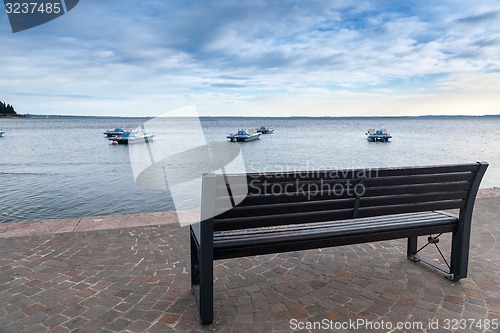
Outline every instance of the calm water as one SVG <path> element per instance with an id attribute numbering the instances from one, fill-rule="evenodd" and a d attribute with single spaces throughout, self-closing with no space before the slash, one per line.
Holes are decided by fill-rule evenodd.
<path id="1" fill-rule="evenodd" d="M 129 158 L 128 146 L 123 145 L 111 146 L 101 132 L 117 126 L 136 127 L 147 119 L 117 118 L 77 118 L 57 117 L 50 118 L 0 119 L 0 128 L 7 132 L 6 136 L 0 139 L 0 222 L 66 218 L 83 216 L 150 212 L 174 209 L 168 190 L 149 190 L 138 187 L 135 183 Z M 321 169 L 405 166 L 487 161 L 491 164 L 481 187 L 500 186 L 500 156 L 498 140 L 500 117 L 474 118 L 458 118 L 268 118 L 203 118 L 202 123 L 207 141 L 224 142 L 226 134 L 240 128 L 252 128 L 262 125 L 272 125 L 276 130 L 275 134 L 262 136 L 261 140 L 245 143 L 226 143 L 240 146 L 245 162 L 247 171 L 275 171 L 299 169 Z M 364 134 L 368 128 L 387 128 L 394 138 L 390 143 L 372 143 L 367 141 Z M 162 140 L 162 131 L 168 131 L 168 123 L 157 131 L 157 140 Z"/>

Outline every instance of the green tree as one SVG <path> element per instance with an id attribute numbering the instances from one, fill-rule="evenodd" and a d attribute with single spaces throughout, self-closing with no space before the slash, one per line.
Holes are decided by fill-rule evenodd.
<path id="1" fill-rule="evenodd" d="M 0 115 L 17 115 L 16 111 L 15 111 L 13 106 L 0 101 Z"/>

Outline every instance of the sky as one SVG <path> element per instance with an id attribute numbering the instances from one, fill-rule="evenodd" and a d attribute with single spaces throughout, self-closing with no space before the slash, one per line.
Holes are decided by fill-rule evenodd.
<path id="1" fill-rule="evenodd" d="M 200 115 L 263 116 L 388 116 L 500 114 L 500 1 L 454 1 L 444 0 L 366 1 L 336 0 L 330 1 L 244 0 L 192 1 L 146 0 L 142 1 L 82 0 L 74 9 L 59 18 L 28 30 L 12 33 L 4 7 L 0 3 L 0 100 L 13 105 L 18 113 L 103 116 L 155 116 L 194 104 Z"/>

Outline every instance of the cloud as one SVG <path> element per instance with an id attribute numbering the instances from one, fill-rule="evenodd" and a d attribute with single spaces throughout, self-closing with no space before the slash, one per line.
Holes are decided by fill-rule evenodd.
<path id="1" fill-rule="evenodd" d="M 175 106 L 197 103 L 200 113 L 251 115 L 269 101 L 324 98 L 330 102 L 372 94 L 397 97 L 427 94 L 431 96 L 469 91 L 490 92 L 492 87 L 480 82 L 498 83 L 493 74 L 500 70 L 500 37 L 499 4 L 483 1 L 465 5 L 458 1 L 422 2 L 418 4 L 371 1 L 355 4 L 350 1 L 280 1 L 270 2 L 248 1 L 200 1 L 178 2 L 148 1 L 125 5 L 117 0 L 101 1 L 87 0 L 59 19 L 18 34 L 9 33 L 6 20 L 0 20 L 0 44 L 2 48 L 2 68 L 0 78 L 0 97 L 27 113 L 52 113 L 124 115 L 155 115 Z M 39 96 L 46 96 L 44 106 L 37 105 Z M 303 115 L 312 113 L 311 109 L 303 108 Z"/>
<path id="2" fill-rule="evenodd" d="M 218 88 L 242 88 L 246 87 L 246 85 L 230 83 L 212 83 L 214 84 L 210 84 L 210 86 Z"/>
<path id="3" fill-rule="evenodd" d="M 500 12 L 498 11 L 490 11 L 492 12 L 488 12 L 476 15 L 472 15 L 464 17 L 462 17 L 456 20 L 459 23 L 472 24 L 470 25 L 483 24 L 492 21 L 498 20 Z"/>

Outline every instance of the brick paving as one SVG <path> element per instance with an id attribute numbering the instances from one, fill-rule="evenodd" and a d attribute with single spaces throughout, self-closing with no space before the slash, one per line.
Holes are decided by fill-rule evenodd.
<path id="1" fill-rule="evenodd" d="M 454 332 L 443 327 L 447 321 L 456 320 L 455 324 L 474 323 L 476 327 L 454 330 L 458 332 L 500 332 L 500 330 L 479 328 L 487 320 L 500 320 L 500 198 L 480 198 L 476 203 L 473 224 L 469 277 L 457 283 L 451 282 L 435 271 L 421 264 L 415 264 L 405 258 L 405 241 L 392 241 L 218 261 L 215 267 L 214 298 L 214 323 L 209 326 L 200 326 L 189 282 L 189 253 L 188 230 L 175 224 L 157 225 L 15 237 L 0 238 L 0 332 L 227 332 L 288 332 L 300 323 L 335 325 L 363 319 L 376 323 L 423 323 L 424 329 L 395 329 L 390 332 Z M 373 326 L 354 330 L 352 326 L 335 332 L 388 332 Z M 440 244 L 446 250 L 449 245 L 449 237 L 442 237 Z M 438 329 L 426 329 L 429 321 L 441 324 Z"/>

